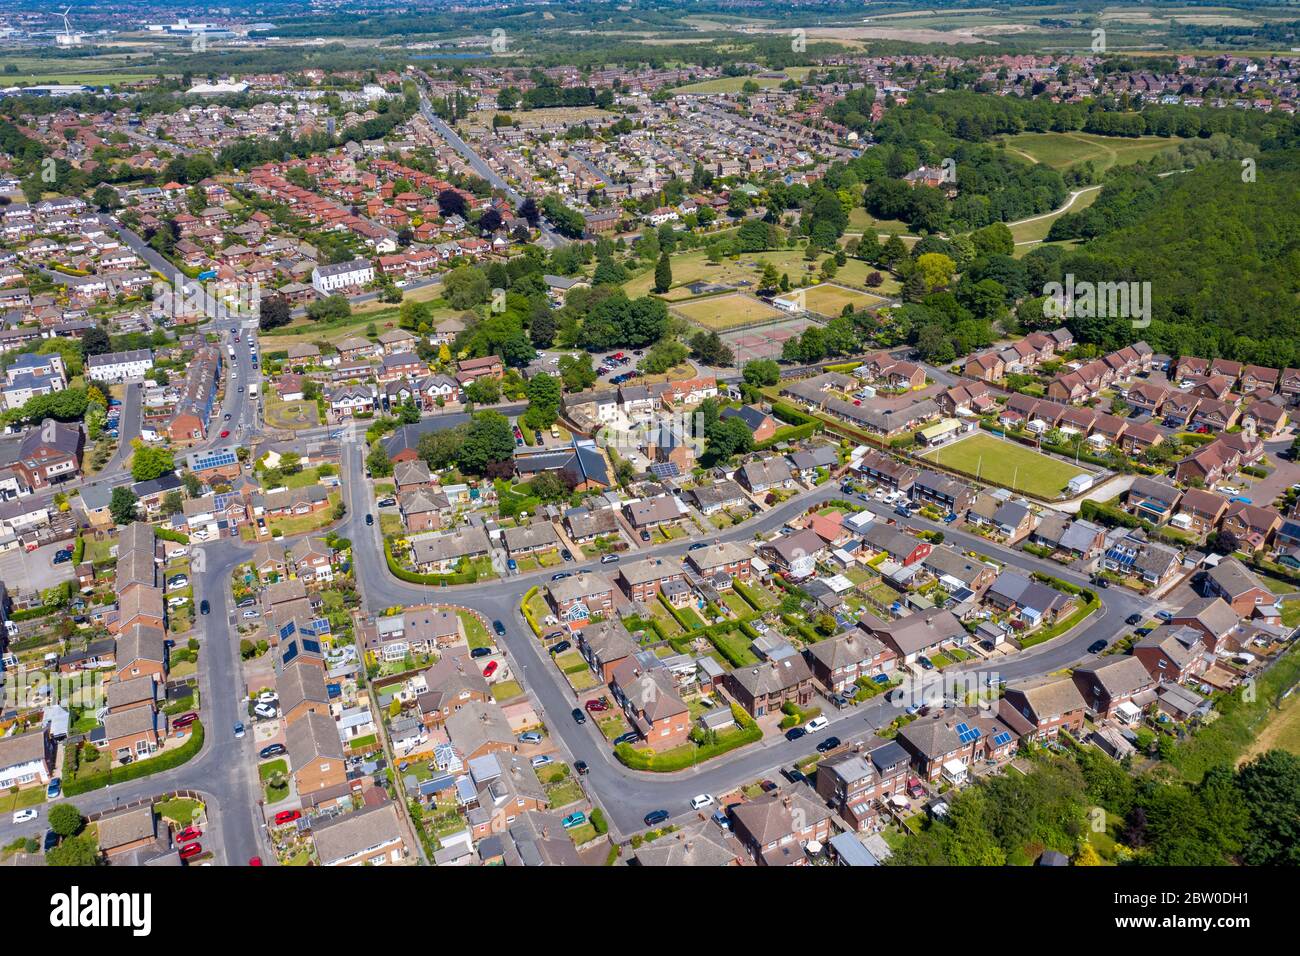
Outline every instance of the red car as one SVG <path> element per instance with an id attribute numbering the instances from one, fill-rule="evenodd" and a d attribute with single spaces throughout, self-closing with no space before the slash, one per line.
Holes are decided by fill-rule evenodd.
<path id="1" fill-rule="evenodd" d="M 301 818 L 301 812 L 298 810 L 285 810 L 277 813 L 274 818 L 275 825 L 280 826 L 297 820 Z"/>
<path id="2" fill-rule="evenodd" d="M 180 859 L 184 860 L 188 860 L 202 853 L 203 849 L 199 842 L 193 842 L 184 845 L 180 848 L 179 853 Z"/>
<path id="3" fill-rule="evenodd" d="M 250 866 L 259 867 L 263 866 L 263 862 L 259 856 L 254 856 L 249 859 L 248 864 Z"/>
<path id="4" fill-rule="evenodd" d="M 491 661 L 484 670 L 483 673 L 484 678 L 489 678 L 494 674 L 498 667 L 498 661 Z"/>
<path id="5" fill-rule="evenodd" d="M 224 439 L 228 437 L 230 433 L 228 429 L 223 429 L 220 433 L 220 437 Z"/>
<path id="6" fill-rule="evenodd" d="M 172 718 L 171 723 L 172 727 L 187 727 L 198 719 L 198 714 L 195 712 L 187 712 Z"/>
<path id="7" fill-rule="evenodd" d="M 197 840 L 202 834 L 201 829 L 190 825 L 176 834 L 176 842 L 183 844 L 187 844 Z"/>
<path id="8" fill-rule="evenodd" d="M 604 712 L 610 710 L 610 705 L 604 699 L 593 699 L 586 702 L 584 706 L 586 710 L 590 713 Z"/>

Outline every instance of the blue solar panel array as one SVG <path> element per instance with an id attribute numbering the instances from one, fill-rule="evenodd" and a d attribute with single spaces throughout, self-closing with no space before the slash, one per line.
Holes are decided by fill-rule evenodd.
<path id="1" fill-rule="evenodd" d="M 960 742 L 964 744 L 972 742 L 978 739 L 981 735 L 981 731 L 977 728 L 969 727 L 966 723 L 962 722 L 956 725 L 956 730 L 958 734 Z"/>
<path id="2" fill-rule="evenodd" d="M 1009 743 L 1012 739 L 1012 735 L 1006 731 L 998 733 L 992 740 L 994 747 L 999 747 Z"/>
<path id="3" fill-rule="evenodd" d="M 665 462 L 663 463 L 656 463 L 651 465 L 651 472 L 660 479 L 676 477 L 680 474 L 678 466 L 675 462 Z"/>
<path id="4" fill-rule="evenodd" d="M 205 453 L 198 453 L 191 457 L 192 470 L 199 471 L 235 464 L 238 460 L 233 451 L 227 449 Z"/>

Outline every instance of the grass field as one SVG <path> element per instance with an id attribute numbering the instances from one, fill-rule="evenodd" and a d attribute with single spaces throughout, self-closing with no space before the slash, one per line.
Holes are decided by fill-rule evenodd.
<path id="1" fill-rule="evenodd" d="M 1051 213 L 1040 217 L 1030 217 L 1028 221 L 1019 222 L 1010 225 L 1013 241 L 1018 245 L 1017 254 L 1027 252 L 1032 247 L 1025 244 L 1036 244 L 1045 240 L 1053 224 L 1061 215 L 1083 211 L 1094 203 L 1100 194 L 1101 186 L 1085 187 L 1065 211 Z"/>
<path id="2" fill-rule="evenodd" d="M 1006 138 L 1007 150 L 1029 161 L 1043 163 L 1057 169 L 1066 169 L 1090 160 L 1100 173 L 1116 165 L 1127 165 L 1150 157 L 1181 142 L 1182 138 L 1149 136 L 1133 137 L 1111 137 L 1079 132 L 1050 132 L 1046 133 L 1024 133 Z"/>
<path id="3" fill-rule="evenodd" d="M 1292 694 L 1282 705 L 1279 711 L 1274 712 L 1257 736 L 1255 741 L 1241 758 L 1244 762 L 1270 749 L 1280 749 L 1300 756 L 1300 696 Z"/>
<path id="4" fill-rule="evenodd" d="M 821 284 L 804 291 L 804 302 L 807 309 L 818 314 L 830 317 L 839 316 L 846 305 L 856 310 L 883 303 L 883 299 L 869 294 L 835 284 Z"/>
<path id="5" fill-rule="evenodd" d="M 1054 498 L 1064 490 L 1072 478 L 1081 473 L 1083 469 L 1063 461 L 1036 453 L 1030 449 L 983 433 L 976 434 L 926 454 L 924 458 L 990 483 L 1047 499 Z"/>
<path id="6" fill-rule="evenodd" d="M 675 304 L 674 310 L 687 319 L 708 329 L 721 331 L 741 326 L 780 318 L 783 314 L 776 309 L 755 298 L 738 293 L 711 297 L 691 302 Z"/>
<path id="7" fill-rule="evenodd" d="M 730 287 L 756 288 L 761 278 L 765 263 L 769 263 L 781 274 L 789 276 L 792 284 L 797 286 L 802 276 L 816 277 L 826 256 L 820 256 L 812 262 L 805 260 L 803 249 L 793 249 L 741 254 L 737 259 L 725 259 L 717 264 L 709 262 L 705 250 L 695 250 L 672 257 L 673 287 L 662 298 L 670 302 L 688 300 L 698 295 L 687 286 L 701 282 Z M 881 272 L 885 282 L 875 290 L 885 296 L 898 292 L 899 283 L 885 271 L 860 260 L 850 259 L 838 271 L 835 277 L 836 284 L 865 289 L 867 276 L 873 272 Z M 633 298 L 650 294 L 653 287 L 653 268 L 624 283 L 625 294 Z"/>

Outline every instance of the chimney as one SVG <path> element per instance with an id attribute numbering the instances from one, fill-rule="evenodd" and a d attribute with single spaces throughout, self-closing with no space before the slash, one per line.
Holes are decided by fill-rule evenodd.
<path id="1" fill-rule="evenodd" d="M 787 795 L 784 796 L 782 801 L 783 805 L 787 810 L 792 809 L 793 802 L 791 796 Z"/>
<path id="2" fill-rule="evenodd" d="M 685 844 L 685 849 L 688 853 L 693 851 L 693 841 L 686 841 Z"/>

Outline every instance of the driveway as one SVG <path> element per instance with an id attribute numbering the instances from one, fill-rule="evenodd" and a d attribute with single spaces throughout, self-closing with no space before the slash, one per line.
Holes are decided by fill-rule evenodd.
<path id="1" fill-rule="evenodd" d="M 8 583 L 10 590 L 41 591 L 73 578 L 75 568 L 70 560 L 57 565 L 52 564 L 55 553 L 61 549 L 71 549 L 72 542 L 68 541 L 43 546 L 30 553 L 18 548 L 0 554 L 0 579 Z"/>

